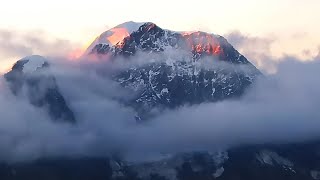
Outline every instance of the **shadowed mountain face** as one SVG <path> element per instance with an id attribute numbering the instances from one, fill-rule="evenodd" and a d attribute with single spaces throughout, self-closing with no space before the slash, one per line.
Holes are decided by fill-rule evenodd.
<path id="1" fill-rule="evenodd" d="M 16 95 L 17 95 L 25 90 L 29 100 L 31 104 L 37 107 L 46 108 L 50 117 L 55 121 L 68 122 L 75 123 L 75 118 L 73 113 L 68 106 L 63 96 L 60 92 L 55 80 L 54 76 L 50 74 L 49 69 L 49 65 L 44 58 L 38 56 L 34 56 L 25 58 L 16 62 L 11 71 L 4 75 L 6 80 L 7 80 L 12 91 Z"/>

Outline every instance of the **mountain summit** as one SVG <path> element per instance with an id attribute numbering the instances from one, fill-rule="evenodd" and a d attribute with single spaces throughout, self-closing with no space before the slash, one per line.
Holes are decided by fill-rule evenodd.
<path id="1" fill-rule="evenodd" d="M 127 37 L 133 32 L 139 29 L 139 27 L 143 25 L 145 23 L 139 23 L 131 21 L 130 21 L 119 25 L 103 33 L 95 39 L 89 47 L 88 47 L 86 52 L 84 53 L 86 54 L 90 53 L 91 50 L 98 44 L 107 44 L 111 46 L 116 44 L 121 41 L 125 38 Z"/>
<path id="2" fill-rule="evenodd" d="M 140 119 L 149 116 L 153 109 L 166 108 L 174 108 L 188 104 L 198 104 L 204 102 L 214 102 L 230 98 L 240 97 L 257 76 L 261 75 L 260 71 L 253 66 L 249 61 L 229 44 L 226 39 L 221 36 L 198 31 L 194 32 L 178 32 L 163 29 L 151 22 L 141 23 L 127 22 L 111 29 L 101 34 L 89 47 L 87 51 L 88 56 L 113 61 L 120 57 L 130 62 L 136 59 L 144 59 L 144 63 L 140 63 L 133 65 L 114 74 L 112 78 L 126 88 L 130 89 L 136 94 L 135 98 L 131 99 L 126 104 L 134 107 L 137 112 L 137 118 Z"/>
<path id="3" fill-rule="evenodd" d="M 189 50 L 195 55 L 212 55 L 219 56 L 221 60 L 231 61 L 235 63 L 249 63 L 242 55 L 237 52 L 227 50 L 234 50 L 232 46 L 221 36 L 199 31 L 177 32 L 163 29 L 151 22 L 142 23 L 138 23 L 130 21 L 119 25 L 103 33 L 99 36 L 96 39 L 88 48 L 86 52 L 88 54 L 96 53 L 99 54 L 105 54 L 113 52 L 117 54 L 132 55 L 138 50 L 158 52 L 170 48 Z"/>
<path id="4" fill-rule="evenodd" d="M 117 82 L 124 88 L 132 92 L 133 96 L 129 98 L 120 100 L 123 104 L 132 108 L 136 111 L 136 120 L 141 120 L 156 116 L 154 112 L 158 112 L 164 109 L 171 109 L 180 107 L 186 105 L 192 105 L 207 102 L 215 102 L 227 99 L 240 97 L 255 79 L 262 73 L 242 55 L 230 45 L 226 39 L 221 36 L 198 31 L 192 32 L 179 32 L 163 29 L 151 22 L 142 23 L 126 22 L 115 27 L 101 34 L 88 48 L 84 57 L 88 59 L 94 58 L 102 62 L 106 61 L 111 63 L 121 59 L 124 63 L 128 62 L 126 66 L 119 68 L 107 77 Z M 75 122 L 74 115 L 67 105 L 63 97 L 58 90 L 53 74 L 43 73 L 48 71 L 49 65 L 44 58 L 37 56 L 31 56 L 18 61 L 13 67 L 11 71 L 5 75 L 6 79 L 10 82 L 11 88 L 14 93 L 19 92 L 23 84 L 28 84 L 31 104 L 38 106 L 49 105 L 49 109 L 50 115 L 57 119 L 68 119 Z M 46 87 L 47 93 L 32 92 L 40 89 L 38 84 L 45 82 L 51 87 Z M 102 67 L 96 71 L 105 71 Z M 33 97 L 41 95 L 43 97 Z"/>

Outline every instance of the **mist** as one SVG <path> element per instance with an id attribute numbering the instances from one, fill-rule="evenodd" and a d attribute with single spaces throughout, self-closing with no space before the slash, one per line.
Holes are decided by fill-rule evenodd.
<path id="1" fill-rule="evenodd" d="M 303 62 L 294 57 L 286 57 L 273 64 L 276 68 L 275 72 L 259 78 L 255 82 L 240 99 L 182 107 L 172 110 L 166 110 L 155 117 L 144 123 L 137 124 L 134 118 L 135 114 L 134 110 L 121 104 L 118 99 L 131 98 L 135 93 L 122 87 L 111 79 L 97 71 L 97 67 L 111 71 L 127 68 L 133 65 L 138 66 L 157 58 L 142 54 L 134 57 L 137 63 L 129 64 L 123 61 L 113 64 L 109 62 L 98 64 L 89 61 L 79 62 L 71 62 L 61 58 L 53 58 L 49 60 L 52 66 L 51 71 L 55 76 L 60 90 L 76 117 L 77 121 L 75 125 L 54 122 L 49 118 L 45 109 L 33 107 L 27 100 L 26 93 L 22 92 L 16 96 L 12 94 L 4 78 L 0 77 L 0 161 L 11 162 L 22 162 L 35 160 L 41 158 L 70 157 L 97 156 L 111 156 L 115 154 L 129 160 L 141 160 L 147 155 L 166 153 L 171 154 L 180 152 L 204 150 L 212 151 L 231 148 L 243 144 L 289 143 L 319 139 L 320 114 L 318 108 L 320 104 L 320 84 L 318 78 L 320 74 L 320 61 L 318 56 L 311 61 Z M 173 52 L 164 56 L 174 61 L 177 56 Z M 274 62 L 273 57 L 265 57 L 265 61 Z"/>

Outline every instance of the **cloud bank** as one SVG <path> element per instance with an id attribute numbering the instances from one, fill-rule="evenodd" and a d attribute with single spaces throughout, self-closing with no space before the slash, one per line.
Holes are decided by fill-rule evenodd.
<path id="1" fill-rule="evenodd" d="M 4 79 L 0 77 L 0 161 L 12 162 L 34 160 L 38 158 L 54 157 L 103 156 L 117 154 L 132 160 L 143 159 L 147 154 L 168 153 L 197 150 L 213 150 L 232 147 L 242 144 L 271 143 L 284 143 L 305 141 L 319 138 L 320 114 L 318 110 L 320 103 L 320 85 L 317 80 L 320 74 L 320 56 L 315 57 L 312 61 L 305 62 L 293 57 L 285 57 L 277 59 L 270 55 L 270 45 L 274 39 L 255 38 L 246 36 L 238 32 L 234 32 L 227 36 L 228 40 L 264 71 L 268 72 L 264 78 L 258 79 L 240 100 L 231 100 L 184 107 L 174 110 L 167 110 L 160 115 L 143 124 L 136 124 L 134 118 L 135 112 L 131 109 L 120 104 L 118 99 L 131 97 L 133 93 L 121 88 L 118 84 L 95 71 L 96 68 L 101 66 L 110 70 L 109 64 L 97 64 L 72 62 L 57 58 L 52 62 L 54 74 L 60 89 L 76 116 L 78 122 L 75 126 L 52 122 L 44 109 L 40 109 L 32 106 L 28 103 L 26 95 L 22 93 L 17 96 L 12 95 Z M 62 40 L 44 41 L 42 36 L 36 37 L 32 34 L 19 35 L 2 30 L 0 38 L 0 51 L 9 56 L 23 56 L 32 54 L 38 51 L 48 55 L 58 52 L 65 52 L 72 47 L 70 43 Z M 123 68 L 124 63 L 120 63 L 119 65 Z M 172 58 L 177 57 L 172 53 Z"/>
<path id="2" fill-rule="evenodd" d="M 84 68 L 74 63 L 55 61 L 52 71 L 56 76 L 59 87 L 75 114 L 78 122 L 75 126 L 64 124 L 55 123 L 51 121 L 44 110 L 31 106 L 22 92 L 18 97 L 12 95 L 2 77 L 0 81 L 0 160 L 10 162 L 33 160 L 39 158 L 50 157 L 105 156 L 116 154 L 120 154 L 129 159 L 140 159 L 148 154 L 161 153 L 159 152 L 172 153 L 196 150 L 212 150 L 231 147 L 242 144 L 261 143 L 283 143 L 304 141 L 319 138 L 320 114 L 318 110 L 320 103 L 320 86 L 318 82 L 320 63 L 319 59 L 309 62 L 301 62 L 296 59 L 289 57 L 277 64 L 277 73 L 259 79 L 240 100 L 229 100 L 216 103 L 209 103 L 191 106 L 187 106 L 174 110 L 167 110 L 160 115 L 143 124 L 137 124 L 133 118 L 135 114 L 132 109 L 122 106 L 117 99 L 122 98 L 130 98 L 131 93 L 123 89 L 113 81 L 100 75 L 88 67 Z"/>

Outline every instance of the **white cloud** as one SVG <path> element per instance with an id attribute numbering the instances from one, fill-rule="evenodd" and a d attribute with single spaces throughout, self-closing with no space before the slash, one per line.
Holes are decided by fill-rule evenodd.
<path id="1" fill-rule="evenodd" d="M 4 148 L 0 149 L 0 160 L 19 161 L 30 160 L 41 157 L 68 156 L 94 156 L 109 155 L 116 152 L 129 158 L 138 157 L 142 154 L 164 152 L 174 153 L 180 151 L 206 149 L 210 150 L 220 147 L 227 147 L 245 143 L 290 142 L 302 141 L 319 137 L 320 114 L 318 112 L 320 101 L 318 94 L 320 87 L 318 81 L 320 64 L 318 60 L 310 62 L 300 62 L 291 58 L 279 62 L 277 73 L 265 77 L 258 80 L 241 100 L 231 100 L 184 107 L 174 110 L 168 110 L 146 123 L 137 125 L 134 119 L 134 112 L 129 108 L 124 107 L 115 100 L 119 97 L 127 98 L 131 95 L 111 80 L 104 78 L 92 71 L 92 67 L 82 67 L 69 62 L 68 63 L 57 61 L 53 70 L 61 91 L 70 105 L 71 109 L 75 112 L 78 123 L 74 126 L 63 124 L 58 124 L 51 122 L 43 110 L 31 106 L 24 99 L 23 95 L 16 97 L 12 95 L 2 79 L 0 86 L 0 146 Z"/>

